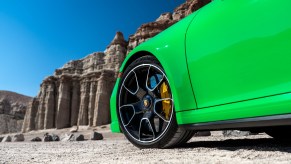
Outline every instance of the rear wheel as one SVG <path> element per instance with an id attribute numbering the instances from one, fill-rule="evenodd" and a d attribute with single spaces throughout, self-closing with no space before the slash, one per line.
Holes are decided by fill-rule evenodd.
<path id="1" fill-rule="evenodd" d="M 186 142 L 193 136 L 193 132 L 179 128 L 177 124 L 174 109 L 174 102 L 168 79 L 163 69 L 155 58 L 151 56 L 144 56 L 131 63 L 124 72 L 119 88 L 118 102 L 117 107 L 121 127 L 128 140 L 136 146 L 140 148 L 166 148 L 175 146 Z"/>

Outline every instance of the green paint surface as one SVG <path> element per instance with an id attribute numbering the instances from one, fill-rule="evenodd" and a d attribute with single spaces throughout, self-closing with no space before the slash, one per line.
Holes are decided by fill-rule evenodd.
<path id="1" fill-rule="evenodd" d="M 257 117 L 291 113 L 291 19 L 290 0 L 273 1 L 271 0 L 215 0 L 201 9 L 190 15 L 158 35 L 135 48 L 126 58 L 119 71 L 123 72 L 131 58 L 137 55 L 141 55 L 145 52 L 152 54 L 159 60 L 170 82 L 170 85 L 173 95 L 178 124 L 188 124 Z M 111 99 L 112 130 L 116 132 L 120 132 L 116 108 L 117 91 L 120 80 L 117 80 Z"/>

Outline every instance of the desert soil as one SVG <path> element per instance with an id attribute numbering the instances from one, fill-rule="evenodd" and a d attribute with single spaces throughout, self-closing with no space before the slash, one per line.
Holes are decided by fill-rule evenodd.
<path id="1" fill-rule="evenodd" d="M 26 141 L 17 143 L 13 142 L 9 143 L 0 143 L 0 163 L 196 163 L 229 163 L 233 164 L 240 163 L 291 163 L 291 145 L 281 145 L 265 134 L 256 135 L 244 137 L 223 137 L 221 132 L 212 132 L 212 136 L 208 137 L 194 137 L 186 144 L 183 147 L 171 149 L 140 149 L 135 147 L 126 140 L 122 134 L 112 134 L 107 126 L 105 127 L 98 127 L 96 130 L 104 135 L 104 140 L 98 141 L 66 142 L 43 142 L 35 143 L 28 141 L 33 137 L 37 136 L 41 137 L 46 132 L 53 133 L 61 135 L 69 131 L 69 129 L 59 130 L 46 130 L 35 132 L 25 133 Z M 85 138 L 89 139 L 92 129 L 82 128 L 79 133 L 85 134 Z"/>

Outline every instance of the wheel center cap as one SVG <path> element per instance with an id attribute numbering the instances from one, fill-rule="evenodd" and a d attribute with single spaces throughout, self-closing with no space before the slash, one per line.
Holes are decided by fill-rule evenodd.
<path id="1" fill-rule="evenodd" d="M 146 108 L 149 107 L 150 103 L 149 100 L 145 99 L 144 101 L 143 99 L 143 103 Z"/>
<path id="2" fill-rule="evenodd" d="M 143 107 L 147 110 L 151 107 L 152 103 L 152 98 L 148 95 L 146 95 L 143 99 L 142 101 L 143 105 Z"/>

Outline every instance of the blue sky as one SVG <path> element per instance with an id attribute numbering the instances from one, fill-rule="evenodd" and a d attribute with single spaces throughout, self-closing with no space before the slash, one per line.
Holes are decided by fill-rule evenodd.
<path id="1" fill-rule="evenodd" d="M 55 69 L 60 67 L 70 60 L 79 59 L 93 52 L 100 51 L 104 51 L 106 47 L 114 37 L 116 31 L 122 31 L 126 39 L 131 34 L 135 33 L 136 29 L 143 23 L 154 21 L 160 14 L 168 11 L 172 12 L 174 8 L 186 0 L 92 0 L 0 0 L 0 90 L 8 90 L 31 96 L 36 96 L 42 81 L 46 76 L 52 75 Z"/>

